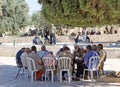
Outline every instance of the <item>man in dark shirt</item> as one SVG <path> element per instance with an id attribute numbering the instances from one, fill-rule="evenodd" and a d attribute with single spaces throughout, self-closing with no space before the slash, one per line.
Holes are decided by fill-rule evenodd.
<path id="1" fill-rule="evenodd" d="M 16 57 L 16 62 L 18 67 L 22 67 L 21 56 L 22 53 L 24 52 L 25 48 L 22 48 L 17 52 Z"/>

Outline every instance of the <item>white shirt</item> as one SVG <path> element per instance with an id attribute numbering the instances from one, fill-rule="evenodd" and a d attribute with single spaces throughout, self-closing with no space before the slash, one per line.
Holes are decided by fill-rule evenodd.
<path id="1" fill-rule="evenodd" d="M 21 59 L 23 67 L 27 67 L 27 62 L 26 57 L 27 59 L 28 55 L 25 51 L 23 54 L 22 52 Z"/>

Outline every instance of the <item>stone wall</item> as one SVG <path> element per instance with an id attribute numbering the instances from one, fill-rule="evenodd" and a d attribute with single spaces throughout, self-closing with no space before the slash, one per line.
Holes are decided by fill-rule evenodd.
<path id="1" fill-rule="evenodd" d="M 33 38 L 35 37 L 31 36 L 33 37 L 14 37 L 10 36 L 6 36 L 4 37 L 0 37 L 0 42 L 5 43 L 13 43 L 15 41 L 17 43 L 31 43 Z"/>
<path id="2" fill-rule="evenodd" d="M 120 34 L 120 25 L 113 25 L 111 26 L 107 26 L 107 30 L 109 31 L 106 31 L 106 26 L 103 26 L 99 27 L 101 26 L 93 27 L 87 27 L 86 30 L 87 31 L 89 32 L 93 30 L 93 31 L 98 32 L 99 30 L 101 34 L 107 34 L 111 32 L 111 34 L 116 34 L 114 33 L 119 34 Z M 75 27 L 71 29 L 70 28 L 67 34 L 69 35 L 73 32 L 77 34 L 79 33 L 77 32 L 82 32 L 83 30 L 83 28 L 79 27 Z M 112 26 L 112 31 L 111 29 Z M 63 29 L 63 31 L 64 31 L 64 30 Z"/>
<path id="3" fill-rule="evenodd" d="M 116 42 L 120 40 L 120 34 L 112 34 L 106 35 L 102 34 L 104 35 L 89 35 L 90 39 L 94 42 Z"/>
<path id="4" fill-rule="evenodd" d="M 120 60 L 120 48 L 104 48 L 107 54 L 107 58 L 119 58 Z"/>
<path id="5" fill-rule="evenodd" d="M 120 34 L 111 34 L 107 35 L 89 35 L 90 39 L 94 42 L 118 42 L 116 41 L 120 40 Z M 32 43 L 32 41 L 34 37 L 33 36 L 25 37 L 12 37 L 8 36 L 10 37 L 0 37 L 0 42 L 5 43 L 14 43 L 12 42 L 21 43 Z M 74 38 L 76 37 L 73 37 L 73 39 L 69 39 L 69 36 L 58 36 L 56 37 L 58 42 L 74 42 Z M 41 37 L 42 41 L 44 41 L 43 38 L 42 39 Z"/>

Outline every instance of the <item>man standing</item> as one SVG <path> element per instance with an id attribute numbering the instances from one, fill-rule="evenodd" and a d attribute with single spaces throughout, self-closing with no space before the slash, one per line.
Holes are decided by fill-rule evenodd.
<path id="1" fill-rule="evenodd" d="M 50 44 L 56 44 L 56 35 L 55 37 L 56 32 L 56 28 L 52 23 L 52 26 L 50 34 Z"/>
<path id="2" fill-rule="evenodd" d="M 104 68 L 103 70 L 104 64 L 104 63 L 106 60 L 106 55 L 107 57 L 105 50 L 103 50 L 103 45 L 102 44 L 98 44 L 98 50 L 100 57 L 100 62 L 98 66 L 99 71 L 100 75 L 103 75 L 104 73 Z"/>

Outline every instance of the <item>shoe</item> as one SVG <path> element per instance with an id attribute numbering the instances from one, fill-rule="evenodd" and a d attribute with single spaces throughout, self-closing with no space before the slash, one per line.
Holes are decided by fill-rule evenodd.
<path id="1" fill-rule="evenodd" d="M 66 78 L 64 77 L 62 77 L 62 80 L 66 80 Z"/>
<path id="2" fill-rule="evenodd" d="M 36 81 L 41 81 L 41 79 L 40 78 L 36 78 Z"/>
<path id="3" fill-rule="evenodd" d="M 80 78 L 74 78 L 74 81 L 80 81 Z"/>
<path id="4" fill-rule="evenodd" d="M 89 77 L 87 76 L 84 77 L 85 80 L 89 80 Z"/>
<path id="5" fill-rule="evenodd" d="M 73 81 L 75 81 L 75 78 L 72 78 Z"/>

